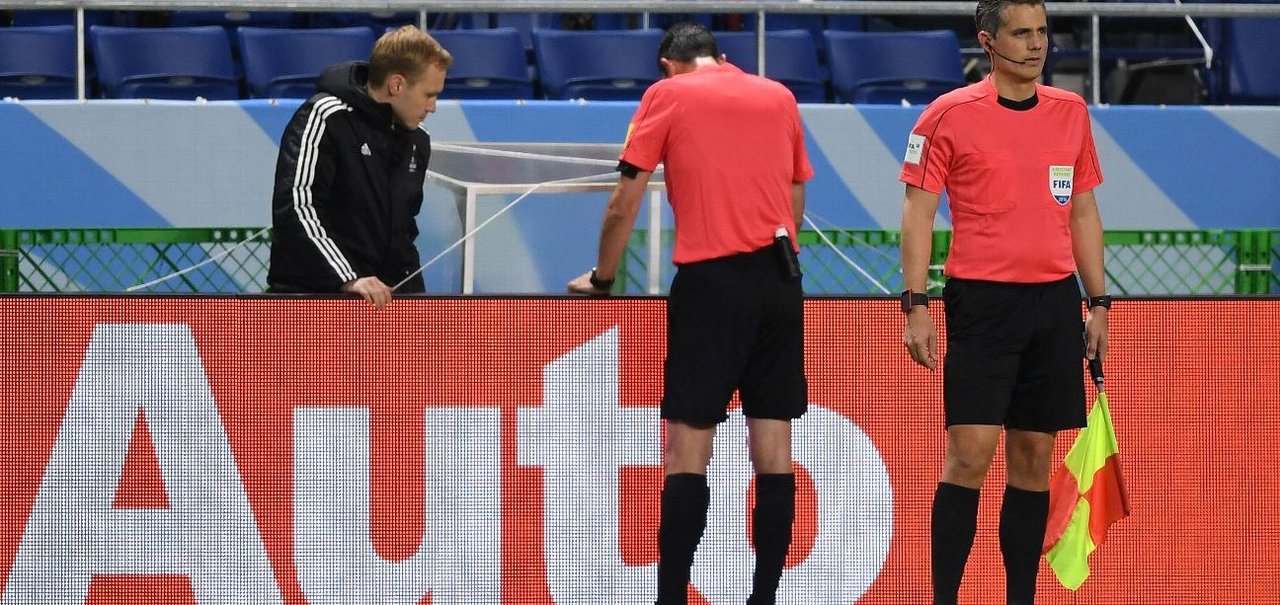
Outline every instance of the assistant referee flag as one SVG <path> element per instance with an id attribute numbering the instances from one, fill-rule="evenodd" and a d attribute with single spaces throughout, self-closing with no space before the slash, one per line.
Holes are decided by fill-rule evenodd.
<path id="1" fill-rule="evenodd" d="M 1128 516 L 1130 509 L 1118 459 L 1118 447 L 1105 393 L 1100 389 L 1095 403 L 1088 417 L 1087 426 L 1080 431 L 1063 464 L 1055 473 L 1050 486 L 1050 510 L 1042 552 L 1062 584 L 1072 590 L 1078 589 L 1089 575 L 1088 556 L 1105 541 L 1107 528 L 1113 523 Z M 1094 378 L 1101 385 L 1100 371 Z"/>

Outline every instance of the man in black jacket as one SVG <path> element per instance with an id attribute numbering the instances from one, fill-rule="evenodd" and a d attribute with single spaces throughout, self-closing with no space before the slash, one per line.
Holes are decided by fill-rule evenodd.
<path id="1" fill-rule="evenodd" d="M 273 197 L 273 240 L 268 278 L 269 292 L 308 293 L 350 292 L 382 309 L 391 300 L 394 286 L 414 274 L 396 291 L 412 293 L 426 290 L 421 276 L 416 274 L 420 261 L 414 241 L 418 234 L 416 216 L 422 204 L 424 177 L 430 155 L 430 137 L 419 125 L 434 109 L 453 57 L 429 35 L 410 25 L 385 34 L 375 43 L 368 62 L 358 61 L 331 66 L 319 77 L 318 92 L 298 108 L 281 138 Z"/>

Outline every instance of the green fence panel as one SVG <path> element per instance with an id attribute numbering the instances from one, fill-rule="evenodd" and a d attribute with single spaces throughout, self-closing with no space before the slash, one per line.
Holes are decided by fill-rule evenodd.
<path id="1" fill-rule="evenodd" d="M 16 278 L 5 280 L 4 290 L 22 292 L 123 292 L 162 278 L 168 278 L 143 288 L 147 292 L 184 293 L 219 293 L 260 292 L 264 290 L 269 258 L 270 229 L 257 228 L 129 228 L 125 229 L 44 229 L 0 231 L 0 248 L 13 251 L 12 259 L 16 262 Z"/>
<path id="2" fill-rule="evenodd" d="M 270 232 L 267 228 L 225 228 L 50 229 L 0 230 L 0 292 L 122 292 L 126 291 L 228 293 L 264 291 L 269 259 Z M 1280 295 L 1280 229 L 1251 230 L 1109 231 L 1104 234 L 1108 291 L 1118 295 Z M 803 230 L 797 234 L 807 294 L 858 295 L 894 294 L 903 288 L 900 263 L 900 232 L 891 230 L 837 230 Z M 649 267 L 649 231 L 635 230 L 622 257 L 615 292 L 635 294 L 647 293 L 651 269 L 659 272 L 657 281 L 664 290 L 673 269 L 670 264 L 673 231 L 662 230 L 660 266 Z M 929 276 L 930 292 L 938 293 L 944 280 L 942 272 L 952 232 L 935 231 L 933 237 Z"/>
<path id="3" fill-rule="evenodd" d="M 1271 268 L 1268 288 L 1267 289 L 1267 294 L 1280 295 L 1280 232 L 1269 232 L 1270 246 L 1270 254 L 1269 259 Z"/>
<path id="4" fill-rule="evenodd" d="M 1215 295 L 1280 293 L 1280 230 L 1211 230 L 1195 231 L 1120 230 L 1104 232 L 1107 290 L 1118 295 Z M 895 293 L 903 290 L 900 261 L 900 232 L 885 230 L 803 230 L 798 234 L 806 294 L 873 294 Z M 930 260 L 929 291 L 939 293 L 944 280 L 942 272 L 953 232 L 935 230 Z M 647 275 L 647 231 L 635 231 L 624 258 L 628 274 Z M 631 293 L 645 292 L 643 280 L 627 281 L 624 291 Z M 670 236 L 664 231 L 664 241 Z"/>
<path id="5" fill-rule="evenodd" d="M 1112 231 L 1105 234 L 1104 241 L 1107 265 L 1108 291 L 1119 295 L 1230 294 L 1237 292 L 1237 260 L 1240 248 L 1240 233 L 1221 231 Z"/>
<path id="6" fill-rule="evenodd" d="M 20 252 L 17 245 L 17 232 L 12 230 L 0 230 L 0 291 L 7 292 L 17 291 L 19 280 L 19 264 Z"/>
<path id="7" fill-rule="evenodd" d="M 1280 264 L 1280 237 L 1275 237 L 1273 232 L 1265 230 L 1251 230 L 1241 232 L 1241 243 L 1237 257 L 1239 269 L 1237 280 L 1237 291 L 1259 294 L 1280 293 L 1280 277 L 1277 277 L 1278 264 Z"/>

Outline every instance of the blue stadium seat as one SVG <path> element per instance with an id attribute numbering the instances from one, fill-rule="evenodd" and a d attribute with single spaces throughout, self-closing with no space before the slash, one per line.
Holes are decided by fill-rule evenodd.
<path id="1" fill-rule="evenodd" d="M 133 28 L 94 26 L 90 28 L 90 40 L 97 61 L 99 82 L 105 98 L 142 98 L 188 100 L 200 97 L 210 100 L 226 100 L 239 98 L 239 88 L 232 63 L 231 46 L 226 30 L 218 26 L 183 28 Z"/>
<path id="2" fill-rule="evenodd" d="M 818 61 L 817 51 L 813 38 L 807 30 L 765 31 L 766 60 L 766 76 L 784 84 L 793 92 L 798 102 L 821 103 L 826 101 L 826 77 Z M 719 49 L 731 63 L 750 73 L 758 73 L 758 57 L 755 32 L 714 32 Z"/>
<path id="3" fill-rule="evenodd" d="M 0 97 L 16 97 L 22 99 L 76 98 L 76 73 L 77 69 L 75 28 L 71 25 L 56 25 L 52 26 L 0 28 Z"/>
<path id="4" fill-rule="evenodd" d="M 820 57 L 825 56 L 825 40 L 822 33 L 828 29 L 824 15 L 780 13 L 768 13 L 765 18 L 765 31 L 780 30 L 792 30 L 801 29 L 806 30 L 811 34 Z M 756 17 L 754 13 L 743 15 L 742 26 L 742 31 L 754 32 L 756 28 Z"/>
<path id="5" fill-rule="evenodd" d="M 658 80 L 660 76 L 657 66 L 657 49 L 665 32 L 655 29 L 639 30 L 587 31 L 534 30 L 533 35 L 535 54 L 544 96 L 549 99 L 638 100 L 650 84 Z"/>
<path id="6" fill-rule="evenodd" d="M 531 57 L 533 48 L 532 37 L 532 31 L 540 29 L 559 29 L 559 15 L 552 13 L 494 13 L 491 21 L 492 27 L 511 27 L 519 32 L 524 49 Z"/>
<path id="7" fill-rule="evenodd" d="M 431 35 L 454 56 L 454 61 L 447 73 L 446 83 L 441 98 L 467 99 L 533 99 L 533 85 L 520 32 L 512 28 L 466 30 L 432 30 Z"/>
<path id="8" fill-rule="evenodd" d="M 367 60 L 376 38 L 373 31 L 366 27 L 322 29 L 289 29 L 242 27 L 238 29 L 238 38 L 244 65 L 246 85 L 252 98 L 307 98 L 316 92 L 316 79 L 323 70 L 333 64 L 351 60 Z"/>
<path id="9" fill-rule="evenodd" d="M 526 50 L 532 52 L 532 31 L 542 29 L 562 30 L 566 28 L 565 23 L 566 19 L 572 19 L 573 14 L 555 12 L 551 13 L 520 13 L 499 12 L 473 14 L 471 29 L 507 27 L 515 28 L 520 34 Z M 627 29 L 633 19 L 638 21 L 639 15 L 620 13 L 591 13 L 590 30 L 604 30 Z M 480 15 L 485 15 L 489 19 L 480 19 Z"/>
<path id="10" fill-rule="evenodd" d="M 904 101 L 914 104 L 926 104 L 941 94 L 965 84 L 958 38 L 952 30 L 909 32 L 854 32 L 827 30 L 825 34 L 828 44 L 828 63 L 837 101 L 849 103 L 898 104 Z"/>
<path id="11" fill-rule="evenodd" d="M 1234 104 L 1280 104 L 1280 18 L 1235 18 L 1229 24 L 1227 58 L 1228 64 L 1226 102 Z"/>

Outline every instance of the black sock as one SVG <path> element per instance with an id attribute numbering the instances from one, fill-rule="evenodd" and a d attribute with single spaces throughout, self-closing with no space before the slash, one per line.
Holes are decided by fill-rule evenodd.
<path id="1" fill-rule="evenodd" d="M 661 498 L 661 514 L 659 532 L 658 605 L 685 605 L 687 601 L 687 588 L 694 554 L 704 531 L 709 503 L 709 490 L 705 474 L 685 473 L 666 475 Z"/>
<path id="2" fill-rule="evenodd" d="M 979 497 L 979 490 L 940 481 L 935 494 L 932 510 L 931 549 L 931 564 L 934 598 L 933 605 L 956 605 L 958 598 L 958 593 L 966 562 L 972 546 L 976 532 Z"/>
<path id="3" fill-rule="evenodd" d="M 1001 510 L 999 532 L 1000 545 L 1006 571 L 1007 591 L 1007 604 L 1012 605 L 1033 605 L 1039 564 L 1046 527 L 1049 504 L 1049 493 L 1045 491 L 1027 491 L 1007 485 Z"/>
<path id="4" fill-rule="evenodd" d="M 795 475 L 791 473 L 779 474 L 757 474 L 756 479 L 756 497 L 751 531 L 756 554 L 756 565 L 753 578 L 752 594 L 747 601 L 747 605 L 773 605 L 780 578 L 790 544 L 795 512 Z"/>

